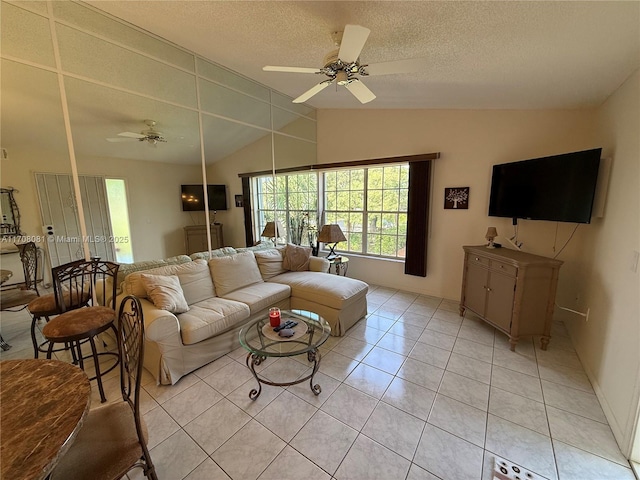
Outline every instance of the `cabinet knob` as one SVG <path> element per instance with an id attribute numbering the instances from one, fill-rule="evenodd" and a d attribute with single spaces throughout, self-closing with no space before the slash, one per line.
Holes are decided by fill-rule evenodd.
<path id="1" fill-rule="evenodd" d="M 478 261 L 480 260 L 479 257 L 475 257 L 475 260 Z"/>
<path id="2" fill-rule="evenodd" d="M 493 290 L 491 288 L 487 287 L 486 288 L 487 292 L 491 292 Z"/>

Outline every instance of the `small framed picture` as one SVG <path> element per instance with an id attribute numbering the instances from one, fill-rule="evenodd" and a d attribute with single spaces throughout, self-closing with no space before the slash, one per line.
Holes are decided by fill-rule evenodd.
<path id="1" fill-rule="evenodd" d="M 469 197 L 470 187 L 451 187 L 449 188 L 445 188 L 444 197 L 444 209 L 468 209 L 469 201 Z"/>
<path id="2" fill-rule="evenodd" d="M 238 207 L 243 207 L 244 205 L 243 200 L 243 196 L 241 195 L 235 195 L 235 206 Z"/>

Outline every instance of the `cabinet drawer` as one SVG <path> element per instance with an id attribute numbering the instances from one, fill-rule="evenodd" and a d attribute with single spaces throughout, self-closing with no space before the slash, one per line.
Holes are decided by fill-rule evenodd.
<path id="1" fill-rule="evenodd" d="M 487 266 L 489 266 L 490 262 L 488 258 L 481 256 L 473 254 L 469 254 L 468 259 L 468 263 L 471 264 L 477 264 Z"/>
<path id="2" fill-rule="evenodd" d="M 513 276 L 517 276 L 517 267 L 512 265 L 501 262 L 492 259 L 490 266 L 491 269 Z"/>

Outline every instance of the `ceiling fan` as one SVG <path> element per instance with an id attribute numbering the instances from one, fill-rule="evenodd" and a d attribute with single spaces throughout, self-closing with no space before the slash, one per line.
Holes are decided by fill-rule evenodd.
<path id="1" fill-rule="evenodd" d="M 411 59 L 377 63 L 368 65 L 360 63 L 359 56 L 370 33 L 370 29 L 357 25 L 346 25 L 344 32 L 333 32 L 332 37 L 335 44 L 341 48 L 327 54 L 322 68 L 293 67 L 281 66 L 265 66 L 262 70 L 279 72 L 324 74 L 329 78 L 321 82 L 293 100 L 293 103 L 303 103 L 327 87 L 335 81 L 338 85 L 345 86 L 363 105 L 375 99 L 376 95 L 360 80 L 360 76 L 380 75 L 415 72 L 422 68 L 424 59 Z M 340 42 L 340 33 L 342 33 L 342 38 Z"/>
<path id="2" fill-rule="evenodd" d="M 138 141 L 146 141 L 152 145 L 157 145 L 158 142 L 167 142 L 162 133 L 156 130 L 155 129 L 156 121 L 147 119 L 143 122 L 148 126 L 148 130 L 144 130 L 140 133 L 130 132 L 123 132 L 118 134 L 118 137 L 106 138 L 107 141 L 115 143 L 117 142 Z"/>

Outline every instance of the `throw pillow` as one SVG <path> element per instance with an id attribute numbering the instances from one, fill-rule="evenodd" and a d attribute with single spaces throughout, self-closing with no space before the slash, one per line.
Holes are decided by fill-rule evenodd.
<path id="1" fill-rule="evenodd" d="M 284 255 L 283 268 L 292 271 L 307 271 L 309 267 L 310 258 L 312 251 L 311 247 L 304 247 L 292 244 L 287 244 Z"/>
<path id="2" fill-rule="evenodd" d="M 213 258 L 209 262 L 209 267 L 217 295 L 223 296 L 235 290 L 254 284 L 263 282 L 253 251 L 247 251 L 230 256 Z"/>
<path id="3" fill-rule="evenodd" d="M 193 304 L 208 298 L 215 296 L 214 285 L 206 261 L 202 260 L 194 260 L 182 264 L 170 265 L 130 274 L 126 277 L 122 285 L 122 289 L 123 293 L 133 295 L 142 298 L 147 298 L 147 291 L 142 283 L 141 274 L 154 275 L 177 275 L 180 281 L 181 287 L 188 304 Z"/>
<path id="4" fill-rule="evenodd" d="M 287 271 L 283 267 L 283 250 L 273 248 L 268 250 L 258 251 L 254 251 L 254 254 L 263 279 L 268 280 Z"/>
<path id="5" fill-rule="evenodd" d="M 147 296 L 157 308 L 168 311 L 172 313 L 183 313 L 188 311 L 189 307 L 185 298 L 177 275 L 157 275 L 141 274 L 141 281 L 147 292 Z"/>

